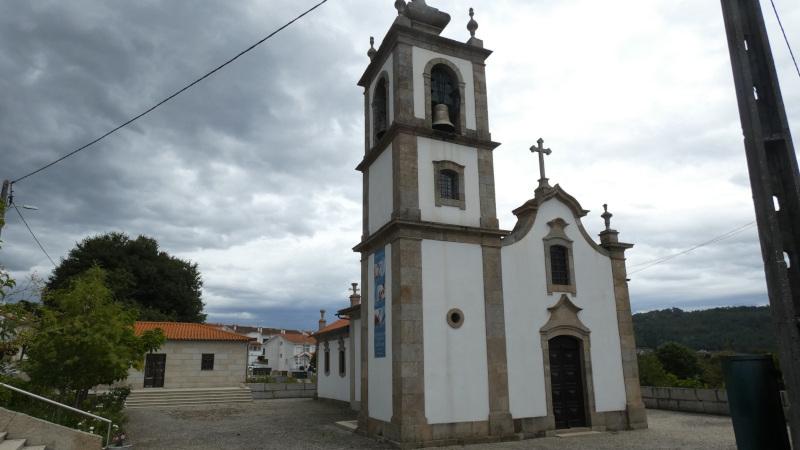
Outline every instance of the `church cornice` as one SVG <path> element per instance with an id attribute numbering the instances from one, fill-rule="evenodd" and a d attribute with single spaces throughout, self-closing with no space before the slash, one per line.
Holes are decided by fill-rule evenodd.
<path id="1" fill-rule="evenodd" d="M 358 245 L 353 248 L 354 252 L 370 253 L 377 248 L 399 239 L 433 240 L 466 243 L 478 245 L 500 247 L 502 238 L 508 235 L 510 231 L 493 228 L 470 227 L 396 218 L 392 220 L 371 235 L 365 238 Z"/>
<path id="2" fill-rule="evenodd" d="M 358 82 L 358 86 L 367 87 L 380 71 L 389 55 L 391 54 L 398 43 L 402 43 L 427 49 L 435 52 L 442 53 L 470 61 L 477 64 L 483 64 L 488 57 L 494 52 L 481 47 L 461 42 L 430 33 L 423 32 L 413 28 L 403 20 L 403 17 L 398 17 L 387 33 L 373 58 Z"/>
<path id="3" fill-rule="evenodd" d="M 467 147 L 483 149 L 492 151 L 502 144 L 490 140 L 482 139 L 472 136 L 464 136 L 432 129 L 424 125 L 424 120 L 420 119 L 419 124 L 407 124 L 396 121 L 392 123 L 389 129 L 384 135 L 372 148 L 368 150 L 364 158 L 357 166 L 356 170 L 363 172 L 385 151 L 398 135 L 402 133 L 419 137 L 424 137 L 449 142 Z"/>

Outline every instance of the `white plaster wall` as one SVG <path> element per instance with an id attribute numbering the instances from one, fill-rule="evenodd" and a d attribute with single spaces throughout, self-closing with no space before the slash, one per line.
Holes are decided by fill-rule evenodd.
<path id="1" fill-rule="evenodd" d="M 345 375 L 341 376 L 339 370 L 339 343 L 338 337 L 329 341 L 330 357 L 330 370 L 327 374 L 324 370 L 324 344 L 320 345 L 322 359 L 320 360 L 323 364 L 318 372 L 317 383 L 317 392 L 319 397 L 343 401 L 350 402 L 350 372 L 349 367 L 347 367 L 350 356 L 349 341 L 349 337 L 344 337 L 345 357 Z"/>
<path id="2" fill-rule="evenodd" d="M 425 404 L 425 414 L 430 424 L 487 420 L 489 413 L 487 360 L 483 279 L 482 249 L 479 245 L 422 240 L 422 267 Z M 462 309 L 464 316 L 463 325 L 457 329 L 451 328 L 446 319 L 448 311 L 453 308 Z"/>
<path id="3" fill-rule="evenodd" d="M 375 358 L 374 347 L 374 302 L 374 255 L 369 255 L 368 272 L 368 296 L 361 299 L 368 304 L 366 321 L 368 319 L 368 344 L 367 348 L 368 354 L 368 407 L 370 417 L 387 422 L 391 420 L 393 412 L 392 407 L 392 306 L 392 267 L 391 262 L 392 246 L 388 244 L 385 248 L 386 274 L 385 278 L 386 336 L 386 350 L 384 358 Z"/>
<path id="4" fill-rule="evenodd" d="M 247 342 L 201 341 L 167 341 L 160 349 L 154 352 L 166 354 L 164 389 L 186 388 L 201 388 L 234 387 L 246 381 L 247 359 Z M 143 371 L 130 369 L 128 377 L 122 384 L 130 385 L 132 389 L 143 389 L 144 379 Z M 209 371 L 201 371 L 201 360 L 204 353 L 214 354 L 214 369 Z"/>
<path id="5" fill-rule="evenodd" d="M 266 366 L 276 371 L 280 370 L 279 349 L 279 343 L 280 339 L 276 336 L 272 336 L 264 345 L 267 361 Z"/>
<path id="6" fill-rule="evenodd" d="M 355 373 L 351 375 L 355 377 L 355 399 L 358 403 L 361 399 L 361 324 L 361 320 L 352 320 L 350 331 L 354 336 L 354 351 L 351 357 L 355 358 Z"/>
<path id="7" fill-rule="evenodd" d="M 478 176 L 478 154 L 477 149 L 447 142 L 417 137 L 418 155 L 419 202 L 422 220 L 466 226 L 480 227 L 480 200 Z M 436 206 L 435 201 L 436 190 L 433 161 L 453 161 L 464 167 L 465 210 L 451 206 Z"/>
<path id="8" fill-rule="evenodd" d="M 394 115 L 393 74 L 393 55 L 390 54 L 387 60 L 381 70 L 373 81 L 370 87 L 369 105 L 370 111 L 368 119 L 368 123 L 370 140 L 370 148 L 376 144 L 375 140 L 374 123 L 373 125 L 374 117 L 372 110 L 372 106 L 374 99 L 374 94 L 378 79 L 384 71 L 387 73 L 387 87 L 388 101 L 387 105 L 388 111 L 388 121 L 387 126 L 391 126 L 394 120 Z"/>
<path id="9" fill-rule="evenodd" d="M 576 219 L 569 208 L 556 199 L 551 199 L 540 207 L 532 230 L 522 240 L 501 249 L 508 362 L 510 407 L 513 418 L 541 417 L 547 415 L 540 329 L 549 319 L 547 308 L 554 305 L 562 293 L 547 294 L 543 239 L 549 232 L 548 222 L 559 217 L 570 223 L 564 231 L 573 242 L 573 255 L 577 295 L 569 297 L 580 309 L 579 318 L 591 331 L 591 359 L 594 383 L 595 403 L 598 412 L 624 410 L 626 402 L 624 386 L 620 345 L 610 259 L 595 250 L 580 233 Z"/>
<path id="10" fill-rule="evenodd" d="M 443 58 L 453 63 L 459 70 L 465 85 L 465 102 L 466 123 L 467 129 L 476 130 L 475 100 L 474 81 L 472 63 L 466 60 L 434 52 L 424 49 L 416 47 L 412 47 L 413 81 L 414 103 L 414 113 L 417 118 L 425 119 L 426 115 L 424 75 L 424 71 L 427 64 L 434 58 Z"/>
<path id="11" fill-rule="evenodd" d="M 369 202 L 368 207 L 368 227 L 370 234 L 378 230 L 390 220 L 393 210 L 393 187 L 392 144 L 369 166 L 368 173 L 369 181 L 368 198 Z"/>

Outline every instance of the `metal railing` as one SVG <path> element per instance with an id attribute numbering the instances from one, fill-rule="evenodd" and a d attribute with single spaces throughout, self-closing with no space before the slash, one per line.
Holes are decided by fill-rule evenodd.
<path id="1" fill-rule="evenodd" d="M 26 391 L 4 383 L 0 382 L 0 386 L 10 390 L 30 397 L 64 409 L 74 413 L 80 414 L 87 417 L 107 423 L 106 446 L 103 448 L 107 448 L 111 444 L 110 437 L 111 439 L 112 421 L 109 419 L 92 414 L 60 403 L 52 400 Z"/>

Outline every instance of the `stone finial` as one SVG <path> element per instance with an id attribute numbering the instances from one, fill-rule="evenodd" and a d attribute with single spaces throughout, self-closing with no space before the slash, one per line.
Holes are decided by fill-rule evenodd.
<path id="1" fill-rule="evenodd" d="M 469 12 L 470 20 L 467 25 L 467 28 L 472 38 L 475 38 L 476 31 L 479 27 L 478 23 L 474 20 L 474 9 L 470 7 Z"/>
<path id="2" fill-rule="evenodd" d="M 604 209 L 604 213 L 600 216 L 604 219 L 606 232 L 607 231 L 611 231 L 611 219 L 614 215 L 608 212 L 608 205 L 604 203 L 603 207 Z"/>
<path id="3" fill-rule="evenodd" d="M 373 59 L 377 53 L 376 49 L 374 47 L 374 37 L 370 36 L 370 48 L 367 53 L 367 54 L 371 61 Z"/>
<path id="4" fill-rule="evenodd" d="M 350 298 L 351 306 L 355 306 L 360 304 L 361 302 L 361 296 L 359 292 L 358 283 L 351 283 L 351 293 Z"/>
<path id="5" fill-rule="evenodd" d="M 318 329 L 321 330 L 325 328 L 326 326 L 325 314 L 325 310 L 320 310 L 320 319 L 318 323 L 319 327 Z"/>
<path id="6" fill-rule="evenodd" d="M 405 0 L 396 0 L 394 5 L 398 12 L 398 15 L 402 15 L 405 11 L 407 6 Z"/>

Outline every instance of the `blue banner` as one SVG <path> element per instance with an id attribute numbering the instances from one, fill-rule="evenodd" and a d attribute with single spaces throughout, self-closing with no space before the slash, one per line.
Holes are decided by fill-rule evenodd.
<path id="1" fill-rule="evenodd" d="M 385 249 L 380 249 L 374 253 L 374 358 L 384 358 L 386 355 L 386 330 L 385 283 L 385 273 L 386 269 L 385 262 Z"/>

